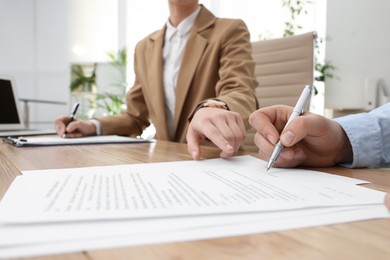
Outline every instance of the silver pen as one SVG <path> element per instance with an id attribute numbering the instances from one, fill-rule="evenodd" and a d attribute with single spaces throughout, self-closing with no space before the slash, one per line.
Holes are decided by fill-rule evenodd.
<path id="1" fill-rule="evenodd" d="M 303 114 L 305 108 L 308 104 L 310 100 L 313 87 L 314 86 L 308 85 L 306 85 L 301 94 L 294 108 L 292 113 L 289 118 L 284 128 L 286 128 L 289 123 L 295 118 Z M 279 140 L 276 144 L 267 166 L 267 171 L 271 168 L 276 161 L 280 154 L 283 148 L 283 146 L 281 143 L 280 138 Z"/>

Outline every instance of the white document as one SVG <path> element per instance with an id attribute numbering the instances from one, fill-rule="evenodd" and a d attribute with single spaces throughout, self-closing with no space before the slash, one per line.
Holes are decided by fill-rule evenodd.
<path id="1" fill-rule="evenodd" d="M 9 257 L 20 257 L 55 254 L 125 246 L 133 246 L 149 244 L 217 238 L 221 237 L 242 235 L 283 230 L 288 229 L 309 227 L 369 219 L 389 217 L 389 211 L 382 205 L 380 206 L 348 207 L 295 211 L 290 214 L 285 213 L 277 214 L 273 213 L 243 214 L 228 214 L 219 216 L 159 219 L 124 221 L 117 220 L 113 221 L 85 222 L 64 224 L 20 225 L 0 226 L 0 258 Z"/>
<path id="2" fill-rule="evenodd" d="M 335 181 L 334 175 L 304 171 L 295 171 L 296 175 L 293 179 L 294 171 L 283 169 L 272 169 L 269 174 L 265 172 L 264 162 L 249 156 L 231 158 L 230 160 L 214 159 L 202 161 L 190 161 L 84 168 L 52 170 L 45 170 L 38 174 L 25 174 L 16 178 L 0 203 L 0 223 L 22 223 L 122 219 L 129 219 L 186 216 L 193 216 L 207 214 L 239 213 L 281 211 L 297 209 L 338 206 L 382 205 L 384 193 L 355 185 L 345 181 Z"/>
<path id="3" fill-rule="evenodd" d="M 241 156 L 229 160 L 217 159 L 208 160 L 80 168 L 53 170 L 25 171 L 23 176 L 17 177 L 0 204 L 0 257 L 20 257 L 61 253 L 124 246 L 214 238 L 331 224 L 390 216 L 383 204 L 384 193 L 370 190 L 356 185 L 365 181 L 319 172 L 296 169 L 272 169 L 266 174 L 266 163 L 250 156 Z M 162 197 L 163 202 L 159 202 L 157 194 L 172 194 Z"/>
<path id="4" fill-rule="evenodd" d="M 150 142 L 144 139 L 113 135 L 109 135 L 93 136 L 78 138 L 63 138 L 57 135 L 50 135 L 48 136 L 42 136 L 20 137 L 9 137 L 3 141 L 9 143 L 18 147 L 31 146 L 45 146 L 70 145 L 93 144 L 98 144 L 121 143 L 131 143 Z"/>

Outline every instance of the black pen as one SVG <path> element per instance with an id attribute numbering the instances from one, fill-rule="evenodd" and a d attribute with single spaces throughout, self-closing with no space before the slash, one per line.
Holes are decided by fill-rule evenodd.
<path id="1" fill-rule="evenodd" d="M 77 101 L 74 105 L 70 115 L 70 120 L 68 124 L 70 124 L 73 120 L 74 122 L 75 116 L 76 115 L 79 105 L 79 104 Z M 62 137 L 65 138 L 67 133 L 66 130 L 65 131 Z"/>

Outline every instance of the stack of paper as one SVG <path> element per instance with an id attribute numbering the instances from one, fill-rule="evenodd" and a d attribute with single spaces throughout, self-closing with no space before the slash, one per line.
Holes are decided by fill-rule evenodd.
<path id="1" fill-rule="evenodd" d="M 383 204 L 384 193 L 359 186 L 364 181 L 313 171 L 294 169 L 271 169 L 267 174 L 264 162 L 248 155 L 227 160 L 221 159 L 97 167 L 51 170 L 29 171 L 15 179 L 0 204 L 0 257 L 27 256 L 87 250 L 102 248 L 188 240 L 238 235 L 328 224 L 390 216 Z"/>

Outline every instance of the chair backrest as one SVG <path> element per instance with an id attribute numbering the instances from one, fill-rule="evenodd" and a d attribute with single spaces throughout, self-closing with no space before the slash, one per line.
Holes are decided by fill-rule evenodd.
<path id="1" fill-rule="evenodd" d="M 316 32 L 311 32 L 304 34 L 275 39 L 252 42 L 252 55 L 256 62 L 255 75 L 259 84 L 256 89 L 256 93 L 260 107 L 264 107 L 279 104 L 294 106 L 298 99 L 305 85 L 309 85 L 313 84 L 314 72 L 314 41 L 316 37 Z M 255 131 L 251 129 L 247 133 L 247 138 L 242 147 L 243 150 L 250 151 L 256 151 L 258 150 L 253 141 Z"/>

